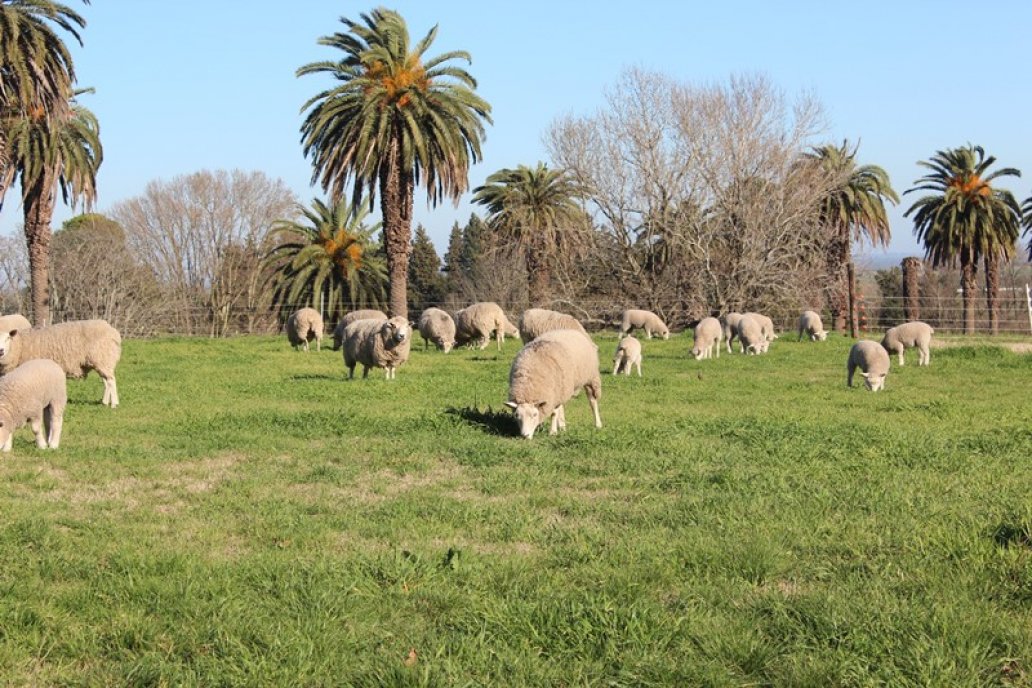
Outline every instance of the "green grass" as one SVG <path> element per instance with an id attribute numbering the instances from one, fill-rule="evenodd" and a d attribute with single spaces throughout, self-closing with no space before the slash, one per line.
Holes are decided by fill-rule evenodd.
<path id="1" fill-rule="evenodd" d="M 586 685 L 995 686 L 1032 684 L 1032 357 L 982 345 L 933 350 L 931 368 L 893 367 L 883 393 L 845 388 L 846 339 L 816 344 L 779 340 L 767 356 L 689 361 L 690 337 L 645 341 L 644 379 L 603 376 L 602 431 L 595 431 L 583 396 L 568 405 L 566 435 L 521 441 L 503 407 L 515 341 L 502 351 L 416 352 L 395 379 L 346 380 L 338 353 L 294 353 L 282 338 L 128 340 L 118 372 L 122 408 L 102 408 L 100 380 L 72 381 L 61 450 L 39 451 L 24 428 L 0 465 L 0 682 L 9 685 L 375 686 Z M 598 338 L 605 371 L 616 343 L 613 335 Z"/>

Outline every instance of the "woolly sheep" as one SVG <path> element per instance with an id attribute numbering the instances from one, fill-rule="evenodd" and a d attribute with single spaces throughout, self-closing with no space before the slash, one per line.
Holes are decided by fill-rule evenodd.
<path id="1" fill-rule="evenodd" d="M 636 367 L 638 376 L 642 376 L 641 368 L 642 358 L 642 347 L 640 341 L 631 335 L 625 335 L 620 340 L 614 356 L 614 364 L 613 375 L 617 375 L 621 371 L 630 376 L 632 365 Z"/>
<path id="2" fill-rule="evenodd" d="M 720 355 L 720 346 L 723 333 L 723 328 L 719 320 L 713 317 L 706 317 L 699 321 L 695 328 L 694 335 L 694 344 L 691 354 L 697 360 L 713 358 L 714 351 L 718 359 Z"/>
<path id="3" fill-rule="evenodd" d="M 349 379 L 353 379 L 355 366 L 360 362 L 363 366 L 363 378 L 367 378 L 370 368 L 385 368 L 387 380 L 396 378 L 396 369 L 408 360 L 412 336 L 411 326 L 405 317 L 396 316 L 385 321 L 374 319 L 356 320 L 347 326 L 344 333 L 343 354 L 345 365 L 349 371 Z"/>
<path id="4" fill-rule="evenodd" d="M 571 329 L 587 334 L 584 328 L 578 320 L 570 315 L 552 310 L 537 308 L 532 308 L 524 311 L 519 320 L 519 335 L 524 343 L 528 343 L 544 332 L 560 329 Z"/>
<path id="5" fill-rule="evenodd" d="M 854 344 L 850 350 L 847 365 L 847 386 L 851 387 L 855 370 L 859 368 L 864 379 L 866 388 L 871 391 L 877 391 L 883 388 L 884 382 L 890 367 L 890 361 L 888 353 L 879 343 L 869 340 L 861 340 Z"/>
<path id="6" fill-rule="evenodd" d="M 332 350 L 337 352 L 341 348 L 344 338 L 344 329 L 351 323 L 357 320 L 364 319 L 373 319 L 382 321 L 388 319 L 387 314 L 379 310 L 373 309 L 360 309 L 349 313 L 342 317 L 334 329 Z"/>
<path id="7" fill-rule="evenodd" d="M 306 307 L 294 312 L 288 319 L 286 326 L 286 332 L 289 342 L 296 349 L 302 346 L 305 352 L 309 351 L 309 342 L 314 339 L 317 343 L 317 351 L 321 350 L 321 342 L 324 328 L 322 316 L 316 309 Z"/>
<path id="8" fill-rule="evenodd" d="M 628 309 L 623 312 L 621 319 L 621 326 L 620 330 L 621 334 L 627 334 L 636 328 L 643 329 L 646 333 L 647 338 L 652 339 L 653 332 L 665 339 L 669 339 L 669 330 L 667 326 L 659 316 L 650 311 L 638 309 Z"/>
<path id="9" fill-rule="evenodd" d="M 769 344 L 769 340 L 764 336 L 760 322 L 750 315 L 746 314 L 739 320 L 737 329 L 742 353 L 751 355 L 764 353 L 768 350 Z"/>
<path id="10" fill-rule="evenodd" d="M 446 354 L 451 350 L 455 343 L 456 326 L 454 321 L 448 313 L 438 308 L 431 307 L 424 310 L 420 316 L 418 323 L 418 328 L 424 341 L 424 351 L 428 346 L 428 342 L 432 341 L 436 347 Z"/>
<path id="11" fill-rule="evenodd" d="M 898 355 L 899 366 L 904 366 L 904 351 L 906 347 L 917 347 L 919 354 L 918 366 L 929 366 L 930 358 L 929 346 L 934 329 L 926 323 L 919 321 L 912 321 L 894 327 L 887 330 L 881 343 L 882 347 L 890 354 L 894 353 Z"/>
<path id="12" fill-rule="evenodd" d="M 806 310 L 800 315 L 798 326 L 799 342 L 805 332 L 812 341 L 825 341 L 828 333 L 823 328 L 821 317 L 817 312 L 810 310 Z"/>
<path id="13" fill-rule="evenodd" d="M 477 302 L 457 312 L 455 316 L 456 332 L 456 340 L 458 344 L 475 343 L 481 351 L 485 349 L 493 333 L 496 340 L 498 349 L 500 351 L 506 335 L 518 336 L 518 330 L 508 319 L 499 305 L 493 302 Z"/>
<path id="14" fill-rule="evenodd" d="M 761 332 L 764 338 L 769 342 L 778 338 L 778 336 L 775 332 L 774 324 L 771 318 L 760 313 L 754 312 L 750 312 L 743 314 L 751 317 L 758 322 L 761 328 Z"/>
<path id="15" fill-rule="evenodd" d="M 67 403 L 65 373 L 57 363 L 48 359 L 32 359 L 23 363 L 0 379 L 0 446 L 5 453 L 12 449 L 14 431 L 29 421 L 38 447 L 55 449 L 59 447 L 63 421 L 63 413 Z"/>
<path id="16" fill-rule="evenodd" d="M 509 395 L 506 405 L 513 410 L 520 427 L 520 436 L 529 439 L 544 419 L 551 416 L 550 434 L 554 435 L 566 426 L 564 406 L 580 388 L 584 389 L 594 416 L 596 429 L 602 426 L 598 404 L 602 392 L 597 348 L 587 336 L 575 330 L 553 330 L 539 336 L 520 350 L 513 363 L 510 374 Z"/>
<path id="17" fill-rule="evenodd" d="M 32 325 L 22 314 L 8 314 L 10 315 L 0 316 L 0 331 L 22 330 L 31 329 Z"/>
<path id="18" fill-rule="evenodd" d="M 728 354 L 732 352 L 732 341 L 738 337 L 738 324 L 743 315 L 736 312 L 729 312 L 722 317 L 721 321 L 723 325 L 723 334 Z"/>
<path id="19" fill-rule="evenodd" d="M 104 382 L 103 404 L 116 408 L 119 403 L 115 374 L 115 370 L 121 354 L 121 337 L 119 332 L 106 321 L 100 319 L 60 323 L 46 327 L 19 331 L 0 332 L 0 374 L 4 374 L 16 368 L 21 362 L 38 358 L 47 358 L 56 362 L 69 378 L 81 378 L 86 376 L 90 370 L 95 370 Z"/>

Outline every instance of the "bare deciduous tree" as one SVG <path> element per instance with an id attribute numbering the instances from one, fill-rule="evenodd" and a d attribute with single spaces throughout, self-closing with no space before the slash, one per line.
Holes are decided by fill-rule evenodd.
<path id="1" fill-rule="evenodd" d="M 27 252 L 24 239 L 16 236 L 0 236 L 0 312 L 5 314 L 16 313 L 28 314 L 29 300 L 27 291 L 29 279 Z"/>

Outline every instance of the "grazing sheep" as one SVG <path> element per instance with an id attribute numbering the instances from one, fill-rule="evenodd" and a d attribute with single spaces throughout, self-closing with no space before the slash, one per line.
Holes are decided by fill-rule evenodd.
<path id="1" fill-rule="evenodd" d="M 728 354 L 732 352 L 732 341 L 738 337 L 738 324 L 743 315 L 736 312 L 729 312 L 720 319 L 723 326 L 723 334 Z"/>
<path id="2" fill-rule="evenodd" d="M 742 316 L 738 323 L 737 331 L 742 353 L 752 355 L 765 353 L 768 349 L 769 345 L 769 341 L 764 335 L 760 322 L 750 315 L 747 314 Z"/>
<path id="3" fill-rule="evenodd" d="M 420 316 L 418 323 L 418 328 L 424 341 L 424 350 L 428 349 L 428 342 L 432 341 L 436 347 L 446 354 L 451 350 L 455 343 L 456 326 L 454 321 L 450 315 L 442 309 L 432 307 L 424 310 Z"/>
<path id="4" fill-rule="evenodd" d="M 0 379 L 0 446 L 5 453 L 12 449 L 14 431 L 28 421 L 35 435 L 37 447 L 58 449 L 60 440 L 63 421 L 63 414 L 67 401 L 65 374 L 60 365 L 49 359 L 32 359 L 23 363 Z"/>
<path id="5" fill-rule="evenodd" d="M 31 324 L 22 314 L 8 314 L 10 315 L 0 316 L 0 332 L 8 332 L 12 330 L 24 330 L 33 328 Z"/>
<path id="6" fill-rule="evenodd" d="M 353 379 L 355 366 L 360 362 L 363 366 L 363 378 L 367 378 L 370 368 L 385 368 L 387 380 L 395 379 L 397 368 L 408 360 L 412 336 L 411 327 L 406 318 L 396 316 L 385 321 L 375 319 L 357 320 L 347 326 L 344 333 L 343 354 L 345 365 L 349 371 L 349 379 Z"/>
<path id="7" fill-rule="evenodd" d="M 774 324 L 771 318 L 762 314 L 754 312 L 749 312 L 744 314 L 751 317 L 759 323 L 763 337 L 769 342 L 770 342 L 778 338 L 778 336 L 775 332 Z"/>
<path id="8" fill-rule="evenodd" d="M 314 339 L 317 343 L 317 351 L 321 350 L 321 342 L 324 328 L 322 316 L 316 309 L 306 307 L 294 312 L 288 319 L 286 326 L 286 333 L 290 344 L 296 349 L 302 346 L 305 352 L 309 351 L 309 342 Z"/>
<path id="9" fill-rule="evenodd" d="M 509 321 L 501 307 L 493 302 L 477 302 L 457 312 L 455 316 L 456 332 L 456 344 L 475 344 L 481 350 L 485 349 L 492 335 L 496 338 L 498 350 L 500 351 L 506 335 L 518 336 L 518 329 Z"/>
<path id="10" fill-rule="evenodd" d="M 4 374 L 16 368 L 20 363 L 31 359 L 46 358 L 56 362 L 69 378 L 81 378 L 86 376 L 90 370 L 95 370 L 104 382 L 103 404 L 115 408 L 119 403 L 115 374 L 115 369 L 121 356 L 121 337 L 119 332 L 106 321 L 99 320 L 72 321 L 41 328 L 0 332 L 0 374 Z"/>
<path id="11" fill-rule="evenodd" d="M 579 321 L 571 315 L 552 310 L 537 308 L 532 308 L 524 311 L 519 320 L 519 335 L 524 344 L 528 343 L 544 332 L 561 329 L 570 329 L 579 331 L 586 334 L 585 330 Z"/>
<path id="12" fill-rule="evenodd" d="M 357 320 L 366 319 L 373 319 L 382 321 L 389 319 L 385 312 L 374 309 L 361 309 L 348 313 L 342 317 L 334 329 L 332 350 L 336 351 L 340 349 L 343 343 L 344 335 L 344 330 L 347 325 Z"/>
<path id="13" fill-rule="evenodd" d="M 917 347 L 919 354 L 918 366 L 929 366 L 930 358 L 929 346 L 934 329 L 926 323 L 919 321 L 912 321 L 894 327 L 887 330 L 881 344 L 889 354 L 897 353 L 900 367 L 904 365 L 904 351 L 906 347 Z"/>
<path id="14" fill-rule="evenodd" d="M 695 328 L 694 335 L 694 344 L 691 354 L 697 360 L 713 358 L 714 351 L 718 359 L 720 355 L 720 346 L 723 333 L 723 328 L 719 320 L 713 317 L 706 317 L 699 321 Z"/>
<path id="15" fill-rule="evenodd" d="M 859 367 L 864 378 L 866 388 L 871 391 L 877 391 L 883 388 L 884 382 L 890 367 L 890 361 L 888 353 L 879 343 L 869 340 L 861 340 L 854 344 L 850 350 L 847 365 L 847 386 L 851 388 L 855 370 Z"/>
<path id="16" fill-rule="evenodd" d="M 625 335 L 620 340 L 614 356 L 614 364 L 613 375 L 617 375 L 621 371 L 630 376 L 632 365 L 636 366 L 638 375 L 641 378 L 642 349 L 640 341 L 631 335 Z"/>
<path id="17" fill-rule="evenodd" d="M 820 316 L 817 312 L 810 310 L 806 310 L 800 315 L 798 327 L 799 339 L 800 342 L 805 332 L 812 341 L 825 341 L 828 333 L 823 327 L 822 321 Z"/>
<path id="18" fill-rule="evenodd" d="M 621 320 L 621 326 L 620 330 L 621 334 L 627 334 L 637 328 L 645 330 L 647 338 L 651 339 L 654 333 L 665 339 L 669 339 L 669 329 L 662 319 L 657 315 L 651 311 L 636 309 L 628 309 L 623 312 Z"/>
<path id="19" fill-rule="evenodd" d="M 529 439 L 542 421 L 551 415 L 550 435 L 554 435 L 565 426 L 564 406 L 580 388 L 584 389 L 594 416 L 596 429 L 602 426 L 598 404 L 601 393 L 598 351 L 593 342 L 585 335 L 575 330 L 552 330 L 541 335 L 521 348 L 513 363 L 510 374 L 509 397 L 506 405 L 513 410 L 520 427 L 520 436 Z"/>

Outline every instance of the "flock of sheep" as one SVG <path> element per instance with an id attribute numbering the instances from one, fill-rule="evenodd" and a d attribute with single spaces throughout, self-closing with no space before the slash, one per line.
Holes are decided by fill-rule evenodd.
<path id="1" fill-rule="evenodd" d="M 500 351 L 505 336 L 519 336 L 525 345 L 515 357 L 510 372 L 507 406 L 513 410 L 522 437 L 529 438 L 546 419 L 550 419 L 550 435 L 565 428 L 564 405 L 582 388 L 585 392 L 597 427 L 602 427 L 598 404 L 601 392 L 598 349 L 576 317 L 560 312 L 537 308 L 526 309 L 515 326 L 494 302 L 478 302 L 458 311 L 453 317 L 440 308 L 425 309 L 414 327 L 403 317 L 390 318 L 380 310 L 362 310 L 349 313 L 338 323 L 333 336 L 333 350 L 343 349 L 343 357 L 351 379 L 357 364 L 362 364 L 364 378 L 372 368 L 384 368 L 388 379 L 394 379 L 397 368 L 407 361 L 415 326 L 428 349 L 430 342 L 446 354 L 457 344 L 485 349 L 493 337 Z M 851 386 L 857 369 L 871 392 L 882 389 L 889 369 L 889 353 L 896 353 L 902 366 L 905 347 L 916 347 L 919 351 L 919 365 L 928 365 L 932 327 L 917 320 L 888 329 L 881 343 L 865 340 L 853 344 L 847 360 L 847 386 Z M 734 313 L 701 319 L 694 327 L 693 357 L 698 360 L 719 357 L 722 342 L 731 353 L 733 340 L 738 339 L 741 354 L 763 355 L 777 336 L 772 319 L 760 313 Z M 668 339 L 670 330 L 658 315 L 648 310 L 628 309 L 622 313 L 620 327 L 621 337 L 614 356 L 613 374 L 630 374 L 633 367 L 641 377 L 642 344 L 632 333 L 636 329 Z M 324 329 L 320 313 L 305 307 L 289 317 L 286 330 L 289 341 L 296 348 L 307 348 L 312 340 L 319 349 Z M 827 338 L 819 313 L 809 310 L 802 313 L 797 324 L 800 341 L 804 335 L 816 342 Z"/>

